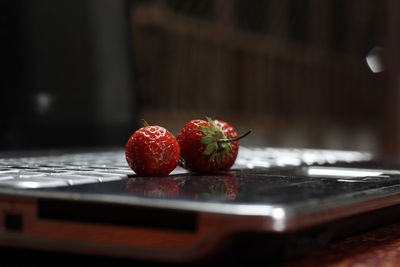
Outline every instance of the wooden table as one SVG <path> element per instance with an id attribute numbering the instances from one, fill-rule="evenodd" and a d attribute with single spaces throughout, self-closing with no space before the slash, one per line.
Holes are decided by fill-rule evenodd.
<path id="1" fill-rule="evenodd" d="M 383 266 L 387 267 L 392 266 L 400 266 L 400 222 L 383 227 L 358 235 L 346 238 L 332 243 L 325 248 L 311 253 L 301 258 L 280 266 L 288 267 L 325 266 L 323 267 L 332 266 L 336 267 L 363 266 Z"/>
<path id="2" fill-rule="evenodd" d="M 308 267 L 312 266 L 325 267 L 374 267 L 383 267 L 400 266 L 400 222 L 330 243 L 327 247 L 313 252 L 289 262 L 271 265 L 278 267 Z M 19 250 L 4 248 L 0 251 L 2 257 L 1 266 L 35 266 L 49 265 L 66 266 L 80 265 L 89 263 L 103 266 L 104 265 L 132 266 L 138 264 L 138 266 L 152 266 L 151 263 L 117 259 L 67 254 L 62 254 L 28 250 Z M 159 264 L 163 266 L 176 266 L 173 264 Z M 268 263 L 260 266 L 271 266 Z"/>

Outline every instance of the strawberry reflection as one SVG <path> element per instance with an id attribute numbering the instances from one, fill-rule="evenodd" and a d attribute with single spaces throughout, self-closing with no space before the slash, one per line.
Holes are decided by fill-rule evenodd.
<path id="1" fill-rule="evenodd" d="M 234 200 L 238 194 L 238 181 L 237 177 L 229 173 L 225 173 L 208 176 L 202 175 L 187 175 L 189 174 L 164 177 L 134 177 L 130 178 L 125 187 L 125 191 L 131 193 L 144 196 L 159 197 L 173 197 L 180 196 L 192 199 L 204 199 L 227 200 Z"/>
<path id="2" fill-rule="evenodd" d="M 133 177 L 135 178 L 130 178 L 125 186 L 125 191 L 131 193 L 147 196 L 156 197 L 169 197 L 178 196 L 180 193 L 180 188 L 177 181 L 170 177 Z"/>
<path id="3" fill-rule="evenodd" d="M 230 175 L 216 175 L 214 176 L 191 176 L 186 180 L 184 185 L 181 189 L 181 195 L 186 195 L 196 199 L 211 199 L 232 200 L 236 198 L 238 194 L 238 181 L 236 176 Z"/>

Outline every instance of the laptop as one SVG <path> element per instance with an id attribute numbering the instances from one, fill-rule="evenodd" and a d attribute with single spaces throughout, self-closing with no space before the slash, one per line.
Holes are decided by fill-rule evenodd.
<path id="1" fill-rule="evenodd" d="M 133 67 L 130 61 L 127 34 L 127 2 L 123 1 L 10 1 L 2 0 L 6 37 L 14 42 L 2 42 L 7 47 L 1 51 L 12 67 L 2 80 L 5 96 L 1 111 L 10 118 L 2 125 L 0 144 L 2 151 L 0 158 L 0 246 L 41 251 L 163 263 L 192 263 L 214 261 L 255 261 L 277 262 L 295 258 L 337 239 L 399 220 L 400 169 L 397 161 L 382 161 L 370 152 L 347 150 L 333 150 L 255 146 L 241 146 L 237 160 L 231 170 L 200 175 L 178 168 L 167 177 L 139 177 L 129 168 L 125 159 L 123 145 L 137 124 L 140 105 L 133 89 L 136 85 L 130 74 Z M 106 90 L 107 83 L 118 80 L 118 85 L 112 93 Z M 72 40 L 70 47 L 66 50 L 64 43 Z M 71 24 L 79 31 L 70 31 Z"/>
<path id="2" fill-rule="evenodd" d="M 184 263 L 218 259 L 222 254 L 230 258 L 276 260 L 291 259 L 313 249 L 320 248 L 336 239 L 388 223 L 398 219 L 398 211 L 400 171 L 394 167 L 372 165 L 373 159 L 371 154 L 365 152 L 305 149 L 291 149 L 256 147 L 241 147 L 237 161 L 231 170 L 201 175 L 177 168 L 167 177 L 143 177 L 135 175 L 126 163 L 123 150 L 70 153 L 53 152 L 42 156 L 6 157 L 0 158 L 0 186 L 2 218 L 3 223 L 0 243 L 7 246 L 113 257 L 126 259 L 155 261 L 171 263 Z"/>

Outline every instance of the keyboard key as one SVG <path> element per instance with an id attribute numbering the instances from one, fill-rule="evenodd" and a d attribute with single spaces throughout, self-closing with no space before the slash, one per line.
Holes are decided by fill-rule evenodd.
<path id="1" fill-rule="evenodd" d="M 7 170 L 0 171 L 0 175 L 15 174 L 20 172 L 20 170 L 6 169 Z"/>
<path id="2" fill-rule="evenodd" d="M 32 178 L 28 178 L 10 179 L 3 179 L 5 180 L 0 179 L 0 186 L 12 187 L 17 188 L 28 188 L 26 189 L 41 188 L 52 187 L 67 186 L 69 185 L 68 181 L 61 180 L 57 179 L 51 179 L 40 177 L 36 177 Z"/>
<path id="3" fill-rule="evenodd" d="M 83 167 L 79 167 L 75 166 L 76 167 L 65 167 L 60 169 L 60 170 L 65 171 L 84 171 L 88 172 L 93 170 L 85 167 L 87 166 Z"/>
<path id="4" fill-rule="evenodd" d="M 119 175 L 123 176 L 135 174 L 133 170 L 120 170 L 116 169 L 104 170 L 99 170 L 97 169 L 93 171 L 96 173 L 98 173 L 104 175 Z"/>
<path id="5" fill-rule="evenodd" d="M 34 172 L 35 172 L 47 174 L 53 174 L 68 173 L 68 171 L 64 170 L 51 169 L 45 168 L 47 169 L 33 170 L 31 171 Z"/>
<path id="6" fill-rule="evenodd" d="M 23 178 L 36 177 L 43 176 L 46 174 L 39 172 L 26 171 L 22 171 L 18 173 L 19 178 Z"/>
<path id="7" fill-rule="evenodd" d="M 0 176 L 0 180 L 2 180 L 15 179 L 16 177 L 12 175 L 8 175 L 2 174 Z"/>
<path id="8" fill-rule="evenodd" d="M 72 172 L 68 175 L 73 175 L 86 177 L 90 177 L 97 178 L 97 179 L 111 176 L 125 177 L 128 175 L 124 174 L 117 174 L 103 173 L 92 171 L 94 172 Z"/>
<path id="9" fill-rule="evenodd" d="M 70 185 L 77 184 L 92 183 L 110 181 L 120 180 L 128 177 L 125 175 L 114 175 L 98 174 L 90 173 L 90 175 L 85 174 L 73 173 L 70 173 L 66 174 L 55 174 L 51 175 L 51 178 L 59 179 L 63 179 L 70 180 Z"/>
<path id="10" fill-rule="evenodd" d="M 97 178 L 89 177 L 85 176 L 81 176 L 66 174 L 56 174 L 58 175 L 45 176 L 44 178 L 52 179 L 53 180 L 58 180 L 69 183 L 67 184 L 73 186 L 71 185 L 85 184 L 101 182 L 101 180 Z"/>

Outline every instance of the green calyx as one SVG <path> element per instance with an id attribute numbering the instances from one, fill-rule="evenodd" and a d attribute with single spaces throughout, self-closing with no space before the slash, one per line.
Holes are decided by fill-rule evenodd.
<path id="1" fill-rule="evenodd" d="M 202 131 L 204 135 L 201 139 L 200 142 L 206 146 L 203 152 L 204 155 L 210 155 L 209 161 L 216 161 L 218 165 L 224 161 L 226 157 L 232 153 L 232 145 L 228 142 L 221 142 L 221 140 L 227 140 L 227 138 L 220 127 L 216 125 L 212 119 L 208 118 L 207 119 L 211 127 L 199 126 L 200 130 Z"/>
<path id="2" fill-rule="evenodd" d="M 232 139 L 228 139 L 220 127 L 216 125 L 212 118 L 206 118 L 211 127 L 199 126 L 199 130 L 200 129 L 204 135 L 201 139 L 200 142 L 206 146 L 203 152 L 204 155 L 210 155 L 209 161 L 216 161 L 218 165 L 224 161 L 226 157 L 232 153 L 232 147 L 231 143 L 237 141 L 242 138 L 248 135 L 252 131 L 249 131 L 245 134 L 237 138 Z"/>

